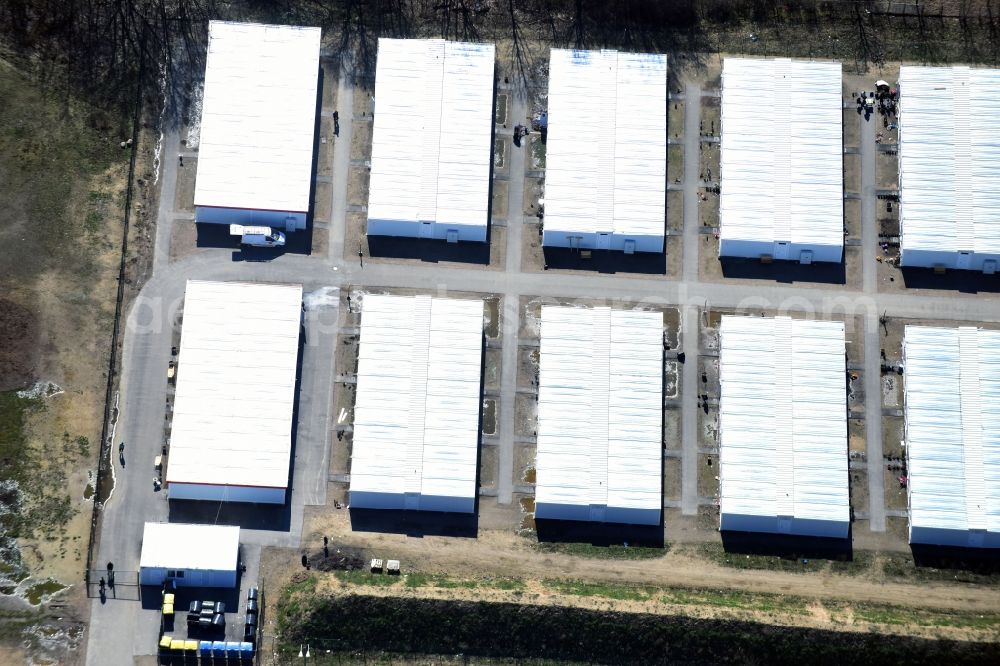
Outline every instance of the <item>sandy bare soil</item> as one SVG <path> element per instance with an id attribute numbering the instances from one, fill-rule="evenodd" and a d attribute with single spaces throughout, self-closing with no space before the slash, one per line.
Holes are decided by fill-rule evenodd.
<path id="1" fill-rule="evenodd" d="M 962 587 L 937 583 L 909 584 L 833 574 L 812 575 L 762 570 L 746 570 L 723 567 L 681 549 L 668 551 L 664 557 L 651 560 L 612 560 L 593 559 L 533 550 L 530 540 L 507 531 L 481 529 L 477 539 L 426 536 L 417 538 L 393 534 L 351 532 L 346 510 L 315 517 L 309 524 L 312 534 L 304 539 L 305 544 L 321 546 L 323 534 L 338 545 L 361 548 L 378 557 L 399 559 L 406 570 L 470 577 L 489 575 L 531 578 L 567 578 L 673 587 L 730 588 L 752 592 L 780 594 L 820 600 L 835 600 L 942 609 L 995 611 L 1000 608 L 1000 589 L 980 587 Z M 289 561 L 297 565 L 297 558 L 293 555 Z"/>

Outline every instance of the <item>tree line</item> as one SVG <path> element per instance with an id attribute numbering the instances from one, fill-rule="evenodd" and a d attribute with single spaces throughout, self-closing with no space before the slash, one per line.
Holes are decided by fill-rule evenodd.
<path id="1" fill-rule="evenodd" d="M 328 52 L 335 56 L 351 57 L 366 75 L 373 66 L 378 36 L 441 36 L 452 39 L 488 40 L 509 45 L 515 64 L 526 66 L 525 42 L 536 41 L 577 48 L 610 47 L 668 53 L 743 49 L 740 39 L 747 38 L 746 49 L 768 55 L 767 49 L 804 51 L 803 37 L 775 38 L 773 45 L 760 45 L 753 31 L 762 27 L 798 27 L 843 33 L 858 60 L 877 60 L 883 56 L 902 57 L 915 41 L 927 44 L 927 54 L 916 53 L 917 58 L 947 57 L 933 44 L 944 39 L 969 39 L 968 59 L 979 62 L 997 60 L 1000 29 L 1000 0 L 321 0 L 7 0 L 0 4 L 0 36 L 5 56 L 32 68 L 45 80 L 63 84 L 106 108 L 129 108 L 138 81 L 152 86 L 180 58 L 197 71 L 201 64 L 209 19 L 253 20 L 324 27 Z M 903 31 L 896 48 L 878 41 L 894 31 Z M 941 22 L 954 18 L 954 32 Z"/>

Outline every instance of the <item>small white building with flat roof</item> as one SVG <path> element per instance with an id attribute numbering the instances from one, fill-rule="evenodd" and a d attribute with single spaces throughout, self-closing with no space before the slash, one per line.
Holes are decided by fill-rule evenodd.
<path id="1" fill-rule="evenodd" d="M 819 537 L 848 538 L 850 525 L 846 388 L 846 347 L 844 322 L 736 316 L 724 316 L 721 321 L 719 367 L 721 388 L 719 418 L 720 446 L 720 529 L 724 531 L 757 532 Z"/>
<path id="2" fill-rule="evenodd" d="M 1000 331 L 978 329 L 974 327 L 946 328 L 910 325 L 906 327 L 903 346 L 905 442 L 909 512 L 909 542 L 915 544 L 985 548 L 1000 548 Z"/>
<path id="3" fill-rule="evenodd" d="M 804 263 L 842 261 L 844 241 L 843 185 L 843 128 L 842 73 L 841 63 L 787 59 L 728 58 L 723 61 L 722 82 L 720 172 L 711 176 L 720 180 L 719 226 L 720 256 L 758 259 L 765 256 Z"/>
<path id="4" fill-rule="evenodd" d="M 481 300 L 366 294 L 362 298 L 362 310 L 351 459 L 350 508 L 411 510 L 473 514 L 476 505 L 481 402 L 484 306 Z"/>
<path id="5" fill-rule="evenodd" d="M 928 67 L 904 65 L 900 69 L 899 130 L 900 262 L 903 267 L 948 268 L 996 273 L 1000 258 L 1000 69 L 971 68 L 967 66 Z"/>
<path id="6" fill-rule="evenodd" d="M 147 522 L 144 527 L 140 558 L 140 584 L 161 586 L 165 581 L 172 581 L 178 587 L 236 588 L 239 566 L 239 548 L 240 530 L 239 526 Z"/>
<path id="7" fill-rule="evenodd" d="M 197 222 L 269 226 L 288 231 L 305 229 L 310 206 L 319 79 L 320 28 L 210 21 L 194 202 Z"/>
<path id="8" fill-rule="evenodd" d="M 288 486 L 302 309 L 302 286 L 237 282 L 187 281 L 165 482 L 170 499 L 222 501 L 283 504 Z"/>
<path id="9" fill-rule="evenodd" d="M 550 50 L 547 142 L 545 162 L 543 246 L 551 247 L 663 253 L 666 224 L 667 108 L 667 55 L 657 54 L 637 54 L 608 50 Z"/>
<path id="10" fill-rule="evenodd" d="M 369 235 L 486 242 L 489 222 L 494 119 L 495 45 L 455 42 L 438 39 L 378 39 L 367 229 Z"/>
<path id="11" fill-rule="evenodd" d="M 663 421 L 663 315 L 659 312 L 554 306 L 541 307 L 541 332 L 535 498 L 535 519 L 569 520 L 646 525 L 662 524 Z"/>

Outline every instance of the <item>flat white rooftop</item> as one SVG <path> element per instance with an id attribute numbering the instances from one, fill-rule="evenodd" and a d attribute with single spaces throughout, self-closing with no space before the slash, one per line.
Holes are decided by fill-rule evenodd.
<path id="1" fill-rule="evenodd" d="M 485 241 L 488 222 L 492 148 L 495 45 L 428 40 L 380 38 L 378 44 L 375 90 L 375 103 L 368 210 L 368 234 L 444 238 L 449 230 L 457 231 L 458 240 Z"/>
<path id="2" fill-rule="evenodd" d="M 843 322 L 800 320 L 784 317 L 770 318 L 723 316 L 720 329 L 720 495 L 721 529 L 726 530 L 847 538 L 850 519 L 847 428 L 845 335 Z"/>
<path id="3" fill-rule="evenodd" d="M 656 525 L 662 520 L 662 458 L 663 316 L 661 312 L 542 306 L 538 415 L 535 508 L 536 518 Z"/>
<path id="4" fill-rule="evenodd" d="M 667 129 L 667 56 L 658 54 L 634 54 L 608 50 L 592 51 L 551 49 L 550 62 L 544 205 L 544 245 L 621 250 L 625 238 L 635 241 L 635 251 L 663 251 L 665 224 Z M 598 240 L 607 241 L 608 247 L 599 247 Z M 608 234 L 607 239 L 594 239 L 598 234 Z"/>
<path id="5" fill-rule="evenodd" d="M 899 143 L 901 263 L 906 266 L 943 267 L 982 270 L 984 261 L 1000 259 L 1000 70 L 972 68 L 967 66 L 925 67 L 904 65 L 900 67 Z"/>
<path id="6" fill-rule="evenodd" d="M 905 328 L 904 356 L 905 443 L 908 461 L 908 487 L 911 543 L 982 547 L 1000 547 L 1000 331 L 972 328 L 935 328 L 910 325 Z"/>
<path id="7" fill-rule="evenodd" d="M 484 309 L 482 301 L 441 298 L 366 294 L 363 299 L 353 432 L 350 495 L 351 508 L 409 509 L 469 513 L 475 506 L 480 418 Z"/>
<path id="8" fill-rule="evenodd" d="M 292 420 L 301 319 L 302 286 L 232 282 L 187 281 L 166 480 L 168 484 L 286 488 L 289 474 Z"/>
<path id="9" fill-rule="evenodd" d="M 305 212 L 309 209 L 319 70 L 320 28 L 299 27 L 210 21 L 195 195 L 194 202 L 196 206 L 278 211 Z"/>
<path id="10" fill-rule="evenodd" d="M 238 563 L 240 528 L 236 526 L 145 522 L 139 567 L 213 571 L 235 571 Z"/>
<path id="11" fill-rule="evenodd" d="M 780 59 L 729 58 L 723 62 L 721 116 L 721 174 L 711 174 L 720 180 L 720 255 L 754 258 L 767 253 L 778 259 L 802 260 L 801 251 L 812 251 L 812 261 L 841 262 L 844 236 L 843 199 L 842 78 L 841 63 Z"/>

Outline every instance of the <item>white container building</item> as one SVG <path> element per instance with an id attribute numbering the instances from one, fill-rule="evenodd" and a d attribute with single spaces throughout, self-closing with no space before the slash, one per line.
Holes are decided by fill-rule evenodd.
<path id="1" fill-rule="evenodd" d="M 667 112 L 667 56 L 658 54 L 636 54 L 607 50 L 594 51 L 551 49 L 550 60 L 545 179 L 543 245 L 551 247 L 663 253 L 666 221 Z"/>
<path id="2" fill-rule="evenodd" d="M 240 527 L 236 526 L 146 522 L 144 528 L 140 559 L 140 584 L 160 586 L 169 579 L 178 587 L 235 588 L 238 580 Z"/>
<path id="3" fill-rule="evenodd" d="M 459 513 L 475 512 L 480 422 L 484 308 L 481 300 L 367 294 L 363 296 L 353 435 L 350 490 L 350 508 L 412 510 Z"/>
<path id="4" fill-rule="evenodd" d="M 541 331 L 535 500 L 535 518 L 647 525 L 662 524 L 663 418 L 663 314 L 658 312 L 613 310 L 607 307 L 583 308 L 544 306 L 541 313 Z"/>
<path id="5" fill-rule="evenodd" d="M 495 45 L 429 40 L 380 38 L 378 44 L 367 233 L 371 235 L 486 242 L 489 219 L 494 117 Z"/>
<path id="6" fill-rule="evenodd" d="M 804 536 L 847 538 L 850 524 L 846 387 L 846 348 L 843 322 L 798 320 L 787 317 L 768 318 L 724 316 L 720 328 L 720 528 L 725 531 L 776 533 Z"/>
<path id="7" fill-rule="evenodd" d="M 971 270 L 994 274 L 1000 259 L 1000 69 L 982 69 L 965 66 L 929 67 L 903 65 L 900 69 L 899 132 L 899 166 L 901 266 Z"/>
<path id="8" fill-rule="evenodd" d="M 197 222 L 269 226 L 291 231 L 304 229 L 310 205 L 319 74 L 320 28 L 210 21 L 194 202 Z"/>
<path id="9" fill-rule="evenodd" d="M 981 548 L 1000 548 L 1000 331 L 979 329 L 972 327 L 940 328 L 906 326 L 904 341 L 904 382 L 905 446 L 907 461 L 910 543 Z"/>
<path id="10" fill-rule="evenodd" d="M 725 58 L 722 75 L 720 183 L 720 256 L 758 259 L 765 256 L 807 264 L 813 262 L 842 262 L 844 242 L 842 72 L 840 63 L 779 59 Z"/>
<path id="11" fill-rule="evenodd" d="M 188 281 L 186 289 L 166 476 L 166 483 L 170 499 L 283 504 L 286 498 L 292 440 L 292 425 L 301 323 L 302 285 Z"/>

